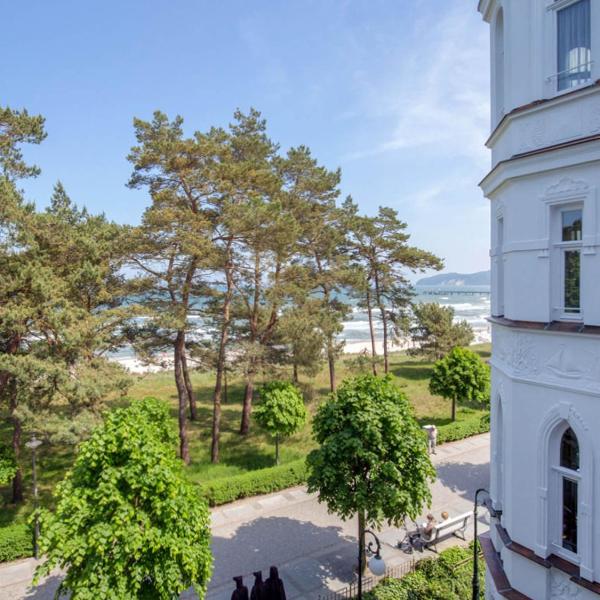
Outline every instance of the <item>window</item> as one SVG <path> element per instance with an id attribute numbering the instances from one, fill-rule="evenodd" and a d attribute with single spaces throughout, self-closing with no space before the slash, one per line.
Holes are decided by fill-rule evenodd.
<path id="1" fill-rule="evenodd" d="M 501 120 L 505 113 L 505 97 L 504 86 L 505 73 L 504 64 L 505 60 L 504 37 L 504 26 L 503 11 L 500 7 L 496 17 L 494 39 L 494 50 L 495 56 L 494 67 L 495 71 L 494 76 L 495 83 L 494 98 L 495 105 L 494 114 L 496 124 Z"/>
<path id="2" fill-rule="evenodd" d="M 591 43 L 590 0 L 580 0 L 557 11 L 557 40 L 558 90 L 560 91 L 572 88 L 589 82 L 591 78 Z"/>
<path id="3" fill-rule="evenodd" d="M 576 315 L 580 314 L 581 262 L 582 218 L 582 209 L 569 209 L 561 211 L 561 227 L 563 247 L 563 305 L 565 314 Z"/>
<path id="4" fill-rule="evenodd" d="M 570 426 L 564 433 L 561 439 L 560 450 L 560 468 L 562 504 L 562 515 L 561 524 L 562 528 L 561 543 L 562 547 L 570 552 L 577 554 L 578 530 L 578 522 L 579 448 L 577 438 Z"/>

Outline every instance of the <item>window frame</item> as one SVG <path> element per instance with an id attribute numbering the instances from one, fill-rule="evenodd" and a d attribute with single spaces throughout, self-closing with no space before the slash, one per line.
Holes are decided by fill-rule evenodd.
<path id="1" fill-rule="evenodd" d="M 550 0 L 546 6 L 546 10 L 549 14 L 551 18 L 551 47 L 552 51 L 546 60 L 551 61 L 547 64 L 548 70 L 551 74 L 545 77 L 546 86 L 550 86 L 550 95 L 554 97 L 558 97 L 580 89 L 586 88 L 592 84 L 596 77 L 595 70 L 593 34 L 593 13 L 594 5 L 592 1 L 590 4 L 590 56 L 589 67 L 590 77 L 585 81 L 575 86 L 570 86 L 563 89 L 559 89 L 558 43 L 558 13 L 562 10 L 567 8 L 581 1 L 582 0 Z"/>
<path id="2" fill-rule="evenodd" d="M 557 433 L 555 448 L 551 448 L 551 483 L 553 490 L 552 497 L 556 500 L 552 509 L 554 517 L 551 521 L 552 527 L 550 533 L 550 544 L 552 552 L 574 564 L 581 565 L 581 515 L 583 511 L 582 490 L 581 456 L 579 469 L 573 470 L 560 465 L 562 439 L 566 431 L 571 428 L 577 440 L 580 453 L 581 448 L 577 434 L 568 423 L 563 423 Z M 563 484 L 564 478 L 577 483 L 577 550 L 576 554 L 562 545 L 564 497 L 563 492 Z"/>
<path id="3" fill-rule="evenodd" d="M 555 251 L 559 252 L 560 274 L 560 282 L 559 284 L 561 305 L 553 307 L 554 316 L 558 316 L 558 320 L 565 321 L 574 321 L 578 322 L 583 320 L 582 295 L 582 280 L 583 232 L 585 226 L 584 211 L 584 205 L 583 201 L 575 201 L 562 203 L 556 206 L 555 222 L 551 236 L 554 241 L 552 245 Z M 580 255 L 579 307 L 577 312 L 568 311 L 565 305 L 566 289 L 566 251 L 577 251 Z M 580 210 L 582 214 L 582 240 L 562 241 L 562 235 L 563 213 Z"/>

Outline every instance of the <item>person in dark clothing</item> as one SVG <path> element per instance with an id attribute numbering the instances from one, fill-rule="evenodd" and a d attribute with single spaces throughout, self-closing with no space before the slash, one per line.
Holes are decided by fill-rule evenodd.
<path id="1" fill-rule="evenodd" d="M 270 566 L 270 574 L 265 583 L 265 589 L 266 591 L 265 600 L 286 600 L 286 596 L 283 581 L 279 578 L 277 566 Z"/>
<path id="2" fill-rule="evenodd" d="M 242 576 L 238 576 L 233 578 L 236 583 L 236 589 L 232 592 L 231 600 L 249 600 L 248 592 L 248 588 L 243 585 L 243 580 Z"/>
<path id="3" fill-rule="evenodd" d="M 250 600 L 265 600 L 266 598 L 265 584 L 262 578 L 262 571 L 258 571 L 254 573 L 255 579 L 254 584 L 252 588 L 250 596 Z"/>

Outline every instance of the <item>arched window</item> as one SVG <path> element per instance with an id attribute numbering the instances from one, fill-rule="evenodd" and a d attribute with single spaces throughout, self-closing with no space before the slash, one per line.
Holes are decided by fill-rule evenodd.
<path id="1" fill-rule="evenodd" d="M 504 23 L 503 10 L 501 7 L 497 13 L 495 22 L 494 35 L 494 74 L 495 88 L 494 92 L 495 100 L 495 113 L 494 115 L 496 124 L 501 120 L 505 112 L 505 67 L 505 53 L 504 30 Z"/>
<path id="2" fill-rule="evenodd" d="M 569 426 L 562 435 L 560 443 L 560 455 L 559 464 L 556 468 L 559 481 L 558 489 L 560 501 L 559 509 L 561 520 L 561 547 L 577 555 L 578 549 L 578 519 L 579 485 L 580 478 L 579 471 L 579 443 L 573 430 Z"/>
<path id="3" fill-rule="evenodd" d="M 586 508 L 593 506 L 594 472 L 594 459 L 588 426 L 572 404 L 562 401 L 550 409 L 541 424 L 539 436 L 538 473 L 538 508 L 539 516 L 536 554 L 544 558 L 553 554 L 579 566 L 580 576 L 588 581 L 598 581 L 598 575 L 595 571 L 594 550 L 594 511 Z"/>

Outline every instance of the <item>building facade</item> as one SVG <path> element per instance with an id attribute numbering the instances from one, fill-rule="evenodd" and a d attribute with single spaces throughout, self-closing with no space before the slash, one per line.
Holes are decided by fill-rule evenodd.
<path id="1" fill-rule="evenodd" d="M 481 186 L 491 205 L 492 321 L 492 467 L 490 493 L 493 518 L 489 535 L 481 539 L 487 566 L 486 589 L 487 598 L 600 599 L 600 81 L 600 0 L 480 0 L 478 8 L 491 30 L 491 134 L 487 142 L 493 163 Z"/>

